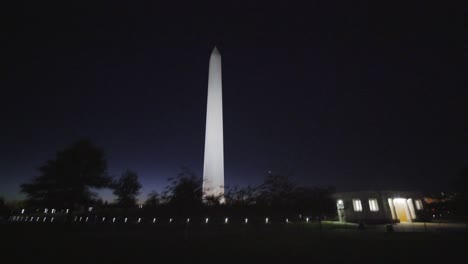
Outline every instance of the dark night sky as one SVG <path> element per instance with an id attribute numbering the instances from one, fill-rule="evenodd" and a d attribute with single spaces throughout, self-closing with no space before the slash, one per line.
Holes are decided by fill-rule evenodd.
<path id="1" fill-rule="evenodd" d="M 37 167 L 77 139 L 89 138 L 106 151 L 110 174 L 118 176 L 126 167 L 137 171 L 144 186 L 143 194 L 153 189 L 162 190 L 167 178 L 176 175 L 184 165 L 202 175 L 208 63 L 211 50 L 216 43 L 222 54 L 225 145 L 225 179 L 227 185 L 259 184 L 269 170 L 290 175 L 299 183 L 311 186 L 335 185 L 339 190 L 366 189 L 438 190 L 450 188 L 450 181 L 466 163 L 466 137 L 461 68 L 464 57 L 463 10 L 442 5 L 430 6 L 426 2 L 384 6 L 359 5 L 356 1 L 329 2 L 311 2 L 307 5 L 239 4 L 228 5 L 224 2 L 161 5 L 151 1 L 139 4 L 118 1 L 49 5 L 42 1 L 31 1 L 3 10 L 6 19 L 3 39 L 0 108 L 0 194 L 11 199 L 19 197 L 19 184 L 37 175 Z M 110 191 L 100 193 L 108 199 Z"/>

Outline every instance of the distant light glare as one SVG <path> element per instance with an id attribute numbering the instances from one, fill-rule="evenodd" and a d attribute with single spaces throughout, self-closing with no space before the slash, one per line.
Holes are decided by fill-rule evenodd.
<path id="1" fill-rule="evenodd" d="M 269 219 L 267 218 L 265 218 L 265 223 L 268 223 Z"/>
<path id="2" fill-rule="evenodd" d="M 156 221 L 156 218 L 153 218 L 153 223 L 157 222 Z"/>
<path id="3" fill-rule="evenodd" d="M 247 225 L 248 222 L 248 218 L 245 218 L 245 222 Z"/>
<path id="4" fill-rule="evenodd" d="M 228 218 L 226 216 L 225 221 L 226 225 L 228 222 Z"/>
<path id="5" fill-rule="evenodd" d="M 309 222 L 309 218 L 306 218 L 306 222 L 308 223 Z"/>
<path id="6" fill-rule="evenodd" d="M 208 223 L 209 219 L 207 217 L 205 220 L 205 223 Z"/>
<path id="7" fill-rule="evenodd" d="M 21 212 L 21 214 L 24 214 L 25 210 L 26 209 L 22 209 Z"/>

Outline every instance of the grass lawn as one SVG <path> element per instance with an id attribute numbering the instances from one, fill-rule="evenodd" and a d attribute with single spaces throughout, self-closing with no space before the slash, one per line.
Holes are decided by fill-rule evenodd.
<path id="1" fill-rule="evenodd" d="M 398 233 L 374 232 L 367 230 L 358 230 L 352 227 L 338 228 L 332 223 L 324 223 L 321 229 L 315 224 L 225 225 L 221 224 L 203 225 L 118 225 L 92 225 L 8 224 L 0 225 L 0 231 L 2 243 L 2 259 L 12 259 L 1 263 L 164 263 L 173 263 L 181 260 L 187 263 L 224 263 L 243 263 L 247 262 L 266 263 L 289 263 L 300 260 L 306 263 L 446 263 L 468 257 L 466 250 L 467 232 L 412 232 Z"/>

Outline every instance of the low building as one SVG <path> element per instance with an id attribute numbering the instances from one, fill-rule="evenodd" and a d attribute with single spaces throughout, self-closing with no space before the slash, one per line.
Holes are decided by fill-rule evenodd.
<path id="1" fill-rule="evenodd" d="M 336 201 L 338 217 L 340 222 L 389 223 L 410 223 L 414 221 L 421 221 L 425 219 L 424 209 L 425 205 L 424 198 L 422 194 L 418 192 L 394 191 L 362 191 L 358 192 L 349 192 L 335 193 L 334 197 Z"/>

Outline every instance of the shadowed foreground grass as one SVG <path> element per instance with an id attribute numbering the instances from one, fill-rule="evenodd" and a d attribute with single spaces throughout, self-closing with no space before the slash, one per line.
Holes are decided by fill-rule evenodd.
<path id="1" fill-rule="evenodd" d="M 463 248 L 467 241 L 465 232 L 390 233 L 351 229 L 333 229 L 325 227 L 322 231 L 313 225 L 295 224 L 259 225 L 175 225 L 38 225 L 18 224 L 0 225 L 3 255 L 17 263 L 164 263 L 175 261 L 213 263 L 242 263 L 255 261 L 259 263 L 289 263 L 296 260 L 302 260 L 309 263 L 446 263 L 460 258 L 465 259 L 468 255 Z"/>

